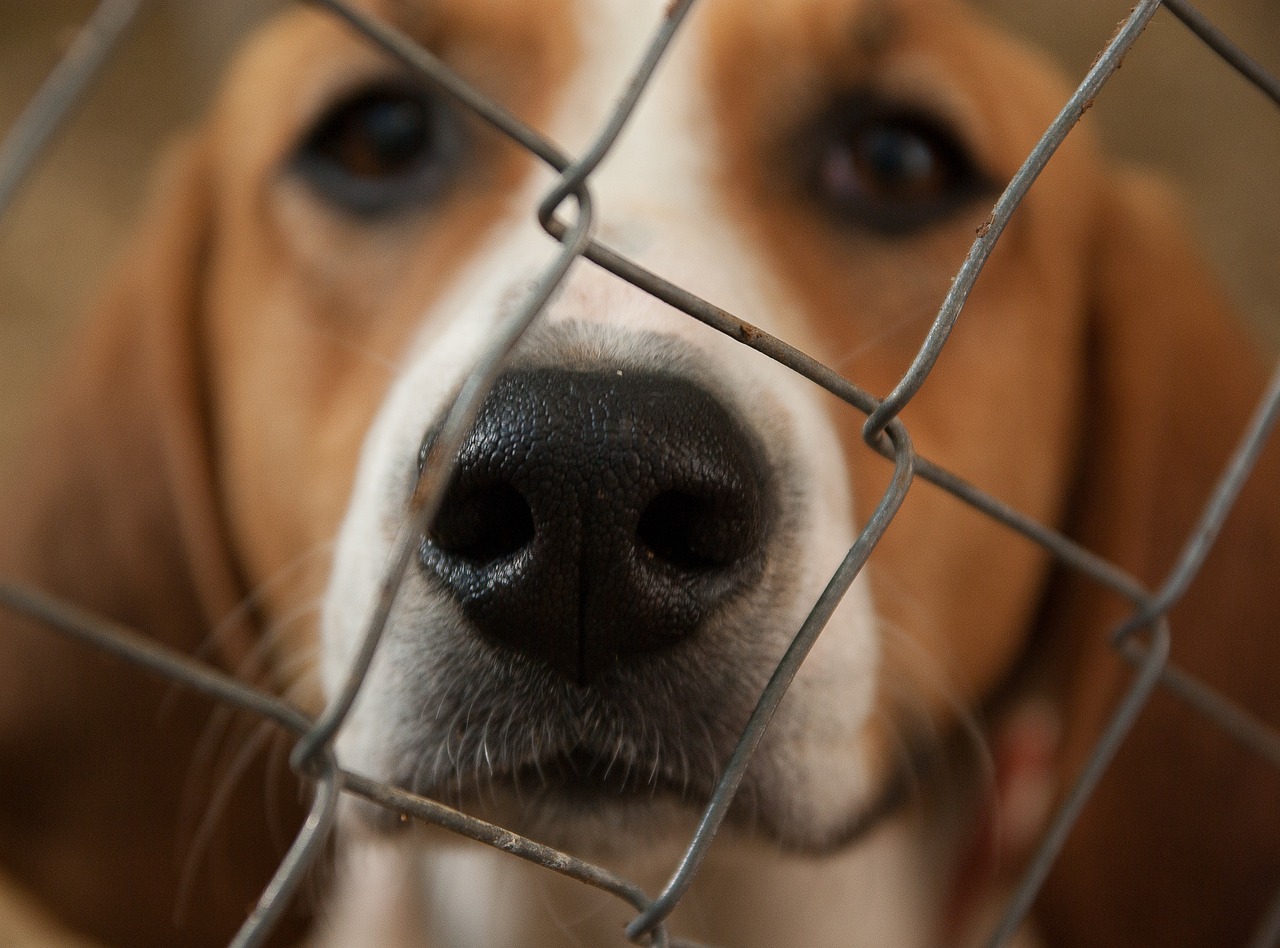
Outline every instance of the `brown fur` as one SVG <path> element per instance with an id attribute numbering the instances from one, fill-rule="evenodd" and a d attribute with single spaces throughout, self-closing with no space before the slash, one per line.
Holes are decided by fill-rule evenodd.
<path id="1" fill-rule="evenodd" d="M 1153 586 L 1161 582 L 1180 551 L 1265 381 L 1255 350 L 1190 244 L 1184 220 L 1150 183 L 1124 175 L 1111 184 L 1097 274 L 1089 442 L 1077 495 L 1076 529 L 1086 544 Z M 1044 898 L 1044 922 L 1054 944 L 1202 945 L 1246 943 L 1280 879 L 1280 776 L 1175 698 L 1157 693 L 1075 830 Z M 1280 449 L 1273 443 L 1263 456 L 1204 568 L 1171 616 L 1173 661 L 1236 700 L 1273 728 L 1280 726 L 1280 697 L 1275 686 L 1280 595 L 1275 584 L 1280 562 Z M 1119 601 L 1075 577 L 1063 577 L 1047 635 L 1058 636 L 1069 652 L 1064 702 L 1067 731 L 1062 765 L 1064 776 L 1075 773 L 1133 671 L 1107 649 L 1107 633 L 1127 611 Z"/>
<path id="2" fill-rule="evenodd" d="M 869 85 L 888 96 L 967 116 L 963 131 L 1001 178 L 1011 176 L 1069 93 L 1043 64 L 952 3 L 900 5 L 890 35 L 869 59 L 861 53 L 859 23 L 886 15 L 876 4 L 812 4 L 739 18 L 737 5 L 714 5 L 712 77 L 726 158 L 722 178 L 729 204 L 766 249 L 809 312 L 818 356 L 872 393 L 888 393 L 911 360 L 989 205 L 977 201 L 971 213 L 907 239 L 888 241 L 849 230 L 815 213 L 812 200 L 787 188 L 778 164 L 797 131 L 788 115 L 808 116 L 836 89 Z M 1087 130 L 1077 130 L 1005 232 L 932 376 L 903 416 L 918 451 L 1037 519 L 1054 523 L 1063 517 L 1081 425 L 1087 287 L 1080 280 L 1098 236 L 1101 174 Z M 914 489 L 868 566 L 878 587 L 877 607 L 942 665 L 966 702 L 979 702 L 1008 667 L 1036 608 L 1050 564 L 1042 552 L 933 488 Z M 862 416 L 847 408 L 835 410 L 865 517 L 886 487 L 890 468 L 861 443 Z M 832 31 L 813 28 L 805 15 L 830 17 L 832 8 L 841 8 L 838 50 L 818 46 Z M 922 95 L 911 78 L 922 60 L 938 71 Z M 935 688 L 928 698 L 936 716 L 952 714 Z M 816 84 L 810 64 L 834 58 L 844 67 L 818 72 Z M 934 87 L 946 80 L 944 102 Z"/>
<path id="3" fill-rule="evenodd" d="M 345 505 L 359 442 L 391 374 L 396 355 L 442 273 L 451 272 L 502 215 L 511 184 L 527 173 L 530 158 L 480 129 L 487 161 L 427 226 L 370 250 L 380 269 L 345 264 L 356 236 L 264 191 L 319 96 L 341 81 L 395 68 L 342 26 L 309 10 L 283 16 L 241 57 L 236 75 L 202 130 L 177 153 L 118 275 L 82 334 L 0 504 L 0 571 L 230 670 L 265 679 L 314 711 L 318 698 L 306 677 L 314 651 L 313 602 L 327 572 L 327 550 Z M 267 788 L 267 760 L 259 754 L 216 824 L 215 845 L 197 866 L 196 888 L 177 930 L 173 919 L 195 829 L 182 801 L 194 799 L 197 814 L 229 778 L 225 765 L 206 774 L 194 758 L 215 717 L 210 704 L 5 612 L 0 623 L 0 860 L 62 918 L 116 945 L 171 945 L 178 930 L 185 946 L 225 944 L 265 884 L 300 816 L 293 780 L 279 777 Z M 536 124 L 573 47 L 512 36 L 507 75 L 468 76 Z M 464 59 L 474 35 L 458 24 L 441 43 Z M 272 117 L 269 127 L 222 129 L 245 113 Z M 533 74 L 547 81 L 513 86 Z"/>
<path id="4" fill-rule="evenodd" d="M 0 572 L 135 627 L 177 649 L 202 653 L 225 668 L 237 668 L 252 649 L 252 621 L 228 622 L 245 588 L 219 508 L 209 446 L 205 361 L 196 337 L 200 308 L 196 266 L 207 250 L 207 173 L 191 148 L 176 161 L 119 281 L 107 298 L 61 376 L 66 382 L 38 424 L 34 448 L 20 457 L 18 475 L 5 494 L 6 539 L 0 550 Z M 21 878 L 62 918 L 115 944 L 171 945 L 179 881 L 192 829 L 181 820 L 189 779 L 209 779 L 192 766 L 191 754 L 209 725 L 211 706 L 77 643 L 5 614 L 0 646 L 4 685 L 0 692 L 0 826 L 5 868 Z M 182 931 L 191 945 L 225 943 L 233 920 L 264 884 L 278 855 L 263 809 L 265 772 L 260 760 L 240 783 L 217 845 L 200 874 L 200 897 L 191 901 Z M 286 789 L 281 800 L 287 813 L 293 795 Z M 210 632 L 221 629 L 210 650 Z"/>

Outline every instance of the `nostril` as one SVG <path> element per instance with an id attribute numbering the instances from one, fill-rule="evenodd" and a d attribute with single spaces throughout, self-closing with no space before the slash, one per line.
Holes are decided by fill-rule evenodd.
<path id="1" fill-rule="evenodd" d="M 742 504 L 676 490 L 659 493 L 641 513 L 636 532 L 640 546 L 662 560 L 682 570 L 693 572 L 729 566 L 747 555 L 756 544 L 756 512 L 744 509 Z"/>
<path id="2" fill-rule="evenodd" d="M 479 565 L 483 565 L 514 554 L 531 542 L 536 534 L 529 504 L 516 488 L 508 483 L 499 482 L 476 486 L 451 488 L 427 538 L 442 552 Z"/>
<path id="3" fill-rule="evenodd" d="M 659 373 L 531 368 L 508 371 L 496 381 L 458 453 L 455 472 L 435 521 L 417 551 L 425 573 L 451 595 L 472 629 L 486 641 L 539 662 L 578 685 L 594 681 L 631 657 L 663 650 L 691 636 L 751 584 L 764 568 L 772 495 L 762 448 L 715 394 L 686 379 Z"/>

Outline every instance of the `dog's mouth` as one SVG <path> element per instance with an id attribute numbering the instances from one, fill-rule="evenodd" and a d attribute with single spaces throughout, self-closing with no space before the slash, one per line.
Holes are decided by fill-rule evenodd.
<path id="1" fill-rule="evenodd" d="M 640 748 L 626 741 L 616 741 L 612 747 L 572 744 L 540 752 L 512 753 L 494 748 L 481 748 L 466 766 L 451 766 L 442 773 L 415 778 L 409 786 L 414 792 L 465 810 L 483 814 L 495 807 L 505 810 L 514 805 L 525 817 L 538 819 L 550 812 L 600 810 L 615 806 L 635 806 L 662 799 L 701 808 L 706 803 L 717 775 L 705 766 L 693 766 L 686 754 L 673 760 L 651 748 Z"/>
<path id="2" fill-rule="evenodd" d="M 625 753 L 578 746 L 513 763 L 484 762 L 479 766 L 453 770 L 432 780 L 392 781 L 410 792 L 558 848 L 599 854 L 643 831 L 652 838 L 654 817 L 661 812 L 658 832 L 687 830 L 711 797 L 715 776 L 695 772 L 689 765 L 678 766 L 658 758 L 639 758 Z M 366 828 L 381 836 L 397 835 L 411 824 L 380 806 L 359 804 L 351 811 Z"/>
<path id="3" fill-rule="evenodd" d="M 705 807 L 782 650 L 797 613 L 800 556 L 794 555 L 804 499 L 778 490 L 790 479 L 785 442 L 764 443 L 726 395 L 693 371 L 679 373 L 595 355 L 585 364 L 563 358 L 511 368 L 496 381 L 460 451 L 436 521 L 423 535 L 418 560 L 423 607 L 396 636 L 376 754 L 381 771 L 404 788 L 509 827 L 570 826 L 585 814 L 613 822 L 659 809 L 695 814 Z M 756 801 L 761 780 L 779 800 L 782 780 L 767 763 L 745 777 L 747 796 Z M 423 440 L 420 458 L 429 457 L 433 435 Z"/>
<path id="4" fill-rule="evenodd" d="M 692 793 L 690 773 L 680 774 L 657 758 L 651 761 L 638 760 L 622 753 L 605 753 L 584 747 L 576 747 L 544 758 L 531 760 L 506 771 L 479 774 L 473 782 L 476 796 L 482 796 L 485 790 L 508 789 L 519 795 L 541 798 L 557 798 L 569 803 L 596 804 L 654 799 L 660 795 L 683 799 Z"/>
<path id="5" fill-rule="evenodd" d="M 578 687 L 523 659 L 489 648 L 472 638 L 453 654 L 458 663 L 430 696 L 421 693 L 412 710 L 402 703 L 374 769 L 398 787 L 548 843 L 571 827 L 586 822 L 641 826 L 646 813 L 697 815 L 711 797 L 749 709 L 749 695 L 718 692 L 691 708 L 686 696 L 697 688 L 685 661 L 654 659 L 644 668 L 620 669 L 594 687 Z"/>
<path id="6" fill-rule="evenodd" d="M 685 839 L 713 797 L 730 747 L 709 747 L 699 756 L 670 736 L 643 747 L 626 739 L 593 743 L 568 741 L 539 751 L 481 744 L 458 749 L 447 764 L 434 770 L 419 762 L 410 776 L 405 767 L 389 781 L 416 794 L 555 847 L 600 856 L 637 840 Z M 757 772 L 749 770 L 727 812 L 727 825 L 750 836 L 760 836 L 789 851 L 820 855 L 849 846 L 899 809 L 912 793 L 911 775 L 930 761 L 912 756 L 838 821 L 815 834 L 803 830 Z M 396 833 L 408 824 L 382 807 L 368 806 L 354 810 L 367 827 L 381 834 Z"/>

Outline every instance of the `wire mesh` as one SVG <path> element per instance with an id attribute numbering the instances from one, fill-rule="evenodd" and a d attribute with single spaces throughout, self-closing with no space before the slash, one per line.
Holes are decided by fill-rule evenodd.
<path id="1" fill-rule="evenodd" d="M 232 945 L 246 947 L 265 943 L 332 830 L 340 794 L 355 795 L 403 816 L 432 824 L 614 895 L 637 911 L 625 934 L 638 944 L 693 945 L 668 935 L 666 921 L 692 883 L 776 708 L 823 627 L 873 551 L 918 475 L 1047 551 L 1055 560 L 1132 603 L 1132 616 L 1113 633 L 1113 646 L 1135 667 L 1134 675 L 1087 762 L 1057 811 L 987 944 L 1005 945 L 1014 937 L 1086 802 L 1151 696 L 1162 686 L 1279 770 L 1280 735 L 1225 696 L 1169 662 L 1171 632 L 1166 615 L 1194 579 L 1280 415 L 1280 368 L 1275 374 L 1175 565 L 1155 591 L 1050 527 L 1031 519 L 917 453 L 899 415 L 928 379 L 992 250 L 1030 187 L 1154 16 L 1164 6 L 1228 64 L 1280 106 L 1280 83 L 1185 0 L 1143 0 L 1134 7 L 1002 193 L 956 276 L 912 364 L 886 398 L 877 398 L 810 356 L 633 262 L 593 237 L 592 174 L 611 149 L 695 0 L 680 0 L 668 9 L 612 113 L 582 156 L 574 159 L 453 73 L 443 62 L 398 30 L 336 0 L 296 0 L 333 15 L 549 166 L 558 175 L 537 210 L 538 221 L 562 246 L 515 312 L 499 327 L 449 408 L 424 464 L 380 589 L 379 601 L 343 685 L 316 720 L 284 701 L 118 625 L 16 584 L 0 581 L 0 604 L 187 687 L 276 723 L 296 737 L 290 765 L 316 783 L 311 813 Z M 362 686 L 420 538 L 440 508 L 455 456 L 509 355 L 579 259 L 585 259 L 803 376 L 867 416 L 863 439 L 893 463 L 891 483 L 793 640 L 762 693 L 667 887 L 654 897 L 609 871 L 422 796 L 342 769 L 334 755 L 333 742 Z M 142 0 L 103 0 L 0 145 L 0 215 L 119 42 Z M 1252 945 L 1280 945 L 1279 895 L 1259 921 Z"/>

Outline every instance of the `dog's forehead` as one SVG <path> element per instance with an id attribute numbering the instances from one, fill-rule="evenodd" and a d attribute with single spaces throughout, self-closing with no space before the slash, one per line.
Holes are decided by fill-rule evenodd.
<path id="1" fill-rule="evenodd" d="M 355 5 L 409 27 L 431 22 L 445 28 L 463 28 L 486 32 L 502 29 L 521 36 L 534 36 L 551 29 L 567 29 L 569 22 L 657 27 L 659 22 L 676 11 L 677 0 L 543 0 L 535 5 L 520 0 L 366 0 Z M 703 0 L 695 6 L 701 9 L 714 7 L 740 20 L 777 30 L 799 27 L 812 35 L 815 31 L 845 33 L 848 38 L 872 48 L 888 40 L 903 18 L 943 4 L 936 0 Z M 635 38 L 643 40 L 646 34 L 638 33 Z"/>
<path id="2" fill-rule="evenodd" d="M 451 63 L 477 55 L 491 59 L 497 51 L 521 60 L 552 60 L 556 69 L 527 78 L 534 83 L 567 87 L 576 76 L 591 75 L 600 94 L 612 102 L 622 91 L 607 80 L 614 75 L 625 81 L 648 41 L 674 9 L 673 0 L 541 0 L 536 5 L 516 0 L 358 0 L 348 5 L 390 23 Z M 831 73 L 857 75 L 876 65 L 883 56 L 908 45 L 920 49 L 945 40 L 946 25 L 960 9 L 948 0 L 702 0 L 694 9 L 667 59 L 677 58 L 682 50 L 703 62 L 714 57 L 753 60 L 753 68 L 766 75 L 780 77 L 799 72 L 814 80 Z M 332 68 L 337 64 L 384 58 L 369 42 L 326 13 L 295 9 L 287 12 L 261 34 L 239 67 L 259 79 L 266 70 L 283 79 Z M 664 64 L 655 83 L 669 70 Z"/>

